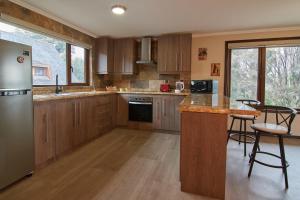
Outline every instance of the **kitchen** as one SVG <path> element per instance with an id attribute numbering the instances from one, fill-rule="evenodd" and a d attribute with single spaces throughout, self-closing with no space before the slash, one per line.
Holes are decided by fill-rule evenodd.
<path id="1" fill-rule="evenodd" d="M 79 2 L 69 7 L 70 3 L 62 3 L 61 7 L 75 12 L 65 12 L 66 22 L 58 17 L 60 3 L 29 1 L 0 1 L 1 75 L 1 152 L 5 152 L 1 157 L 0 199 L 174 199 L 205 199 L 209 197 L 220 199 L 268 199 L 267 195 L 279 199 L 297 199 L 298 181 L 299 121 L 294 111 L 298 104 L 296 93 L 287 93 L 292 97 L 287 103 L 283 103 L 271 96 L 274 91 L 268 92 L 273 84 L 268 78 L 270 57 L 263 58 L 264 54 L 272 56 L 272 52 L 281 53 L 275 48 L 287 48 L 297 56 L 300 28 L 286 27 L 278 23 L 278 28 L 266 28 L 262 23 L 261 28 L 240 31 L 236 28 L 201 33 L 190 28 L 154 30 L 145 29 L 141 32 L 134 29 L 129 34 L 123 20 L 132 17 L 131 12 L 137 11 L 132 2 L 106 3 L 108 22 L 100 22 L 102 27 L 110 23 L 121 26 L 124 32 L 113 31 L 112 27 L 107 26 L 107 32 L 94 29 L 95 21 L 87 18 L 78 19 L 73 13 L 80 10 Z M 276 153 L 279 148 L 275 136 L 282 140 L 278 134 L 272 137 L 263 136 L 260 145 L 257 133 L 266 131 L 252 129 L 250 124 L 242 128 L 242 121 L 231 126 L 231 118 L 240 115 L 252 116 L 259 122 L 263 122 L 264 110 L 261 106 L 251 106 L 235 102 L 240 98 L 254 98 L 262 102 L 262 106 L 270 102 L 283 106 L 291 106 L 291 135 L 284 136 L 287 159 L 290 165 L 288 186 L 285 159 L 281 159 L 283 172 L 259 167 L 255 158 L 257 146 Z M 265 89 L 260 81 L 261 72 L 266 74 Z M 255 81 L 242 74 L 243 70 L 253 74 Z M 250 179 L 246 176 L 250 166 L 254 168 Z M 244 63 L 249 63 L 257 68 L 242 68 Z M 13 68 L 22 64 L 24 72 Z M 251 138 L 247 144 L 239 138 Z M 75 19 L 82 23 L 79 27 L 75 26 Z M 113 11 L 126 12 L 118 16 Z M 85 22 L 90 29 L 82 29 Z M 286 91 L 300 90 L 296 87 Z M 251 49 L 257 49 L 257 56 Z M 227 134 L 230 140 L 226 146 Z M 18 85 L 12 86 L 13 79 Z M 298 73 L 295 67 L 291 72 Z M 274 161 L 265 157 L 265 161 Z M 20 138 L 17 133 L 24 133 Z M 243 157 L 244 150 L 248 155 Z"/>

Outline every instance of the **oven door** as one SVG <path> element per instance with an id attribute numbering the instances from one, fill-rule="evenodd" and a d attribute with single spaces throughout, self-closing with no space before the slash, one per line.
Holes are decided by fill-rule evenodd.
<path id="1" fill-rule="evenodd" d="M 134 101 L 130 101 L 128 102 L 129 106 L 129 121 L 147 122 L 152 123 L 152 118 L 153 106 L 152 102 L 144 102 Z"/>

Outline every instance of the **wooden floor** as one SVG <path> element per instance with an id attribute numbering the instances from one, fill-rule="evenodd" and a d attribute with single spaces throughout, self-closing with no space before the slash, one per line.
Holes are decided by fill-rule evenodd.
<path id="1" fill-rule="evenodd" d="M 49 166 L 37 172 L 31 177 L 23 180 L 1 192 L 0 193 L 0 199 L 11 200 L 91 200 L 148 200 L 165 199 L 175 200 L 179 199 L 186 200 L 192 199 L 197 200 L 204 200 L 209 199 L 199 196 L 180 192 L 179 171 L 179 135 L 122 129 L 115 129 L 110 133 L 100 138 L 70 154 L 60 159 Z M 247 179 L 248 165 L 248 159 L 243 159 L 243 149 L 236 142 L 230 141 L 228 149 L 226 199 L 238 200 L 245 199 L 299 199 L 300 195 L 300 146 L 288 145 L 286 149 L 287 158 L 292 166 L 288 169 L 290 185 L 290 189 L 286 192 L 284 189 L 284 183 L 282 174 L 280 170 L 268 168 L 261 166 L 255 165 L 253 171 L 251 179 Z M 273 144 L 266 144 L 261 145 L 264 150 L 269 149 L 280 149 Z"/>

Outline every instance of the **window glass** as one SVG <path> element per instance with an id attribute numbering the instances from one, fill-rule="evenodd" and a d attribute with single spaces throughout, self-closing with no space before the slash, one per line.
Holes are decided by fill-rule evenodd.
<path id="1" fill-rule="evenodd" d="M 258 48 L 253 48 L 251 49 L 232 49 L 231 58 L 231 97 L 234 99 L 257 99 L 257 90 L 258 68 Z"/>
<path id="2" fill-rule="evenodd" d="M 265 90 L 265 104 L 271 105 L 288 106 L 299 108 L 300 106 L 300 47 L 274 47 L 270 48 L 266 48 L 266 67 Z"/>
<path id="3" fill-rule="evenodd" d="M 85 77 L 85 49 L 83 48 L 72 45 L 71 46 L 71 82 L 74 83 L 84 83 L 86 82 Z"/>
<path id="4" fill-rule="evenodd" d="M 66 74 L 66 43 L 60 40 L 55 39 L 41 34 L 36 33 L 26 30 L 4 23 L 0 22 L 0 39 L 11 41 L 28 45 L 32 46 L 32 54 L 33 76 L 33 85 L 55 85 L 55 77 L 57 73 L 59 77 L 59 85 L 67 85 Z M 45 69 L 44 66 L 48 66 Z M 33 67 L 36 66 L 36 69 Z"/>

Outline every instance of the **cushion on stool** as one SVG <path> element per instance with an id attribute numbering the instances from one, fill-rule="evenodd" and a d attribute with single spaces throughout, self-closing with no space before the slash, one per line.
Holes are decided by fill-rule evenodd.
<path id="1" fill-rule="evenodd" d="M 288 129 L 287 128 L 280 125 L 267 123 L 255 123 L 257 124 L 252 124 L 251 127 L 252 128 L 257 131 L 268 132 L 266 133 L 281 134 L 286 134 L 288 133 Z"/>
<path id="2" fill-rule="evenodd" d="M 230 116 L 236 118 L 241 119 L 252 120 L 256 117 L 253 115 L 241 115 L 235 114 Z"/>

